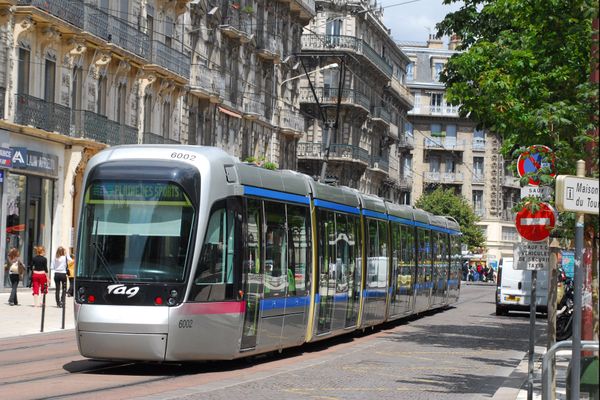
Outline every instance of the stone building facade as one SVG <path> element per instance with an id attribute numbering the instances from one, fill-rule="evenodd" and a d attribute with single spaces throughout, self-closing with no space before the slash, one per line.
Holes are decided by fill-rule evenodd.
<path id="1" fill-rule="evenodd" d="M 485 233 L 488 261 L 497 261 L 503 256 L 511 256 L 514 244 L 518 238 L 511 209 L 520 197 L 519 181 L 511 175 L 500 152 L 501 138 L 490 132 L 477 129 L 473 122 L 459 116 L 458 107 L 446 102 L 444 84 L 439 81 L 439 75 L 448 59 L 457 52 L 456 47 L 458 42 L 454 38 L 446 48 L 441 40 L 430 37 L 426 43 L 400 43 L 400 47 L 411 60 L 407 70 L 407 84 L 414 98 L 414 108 L 408 112 L 407 136 L 412 138 L 415 144 L 414 149 L 402 162 L 404 177 L 412 180 L 411 204 L 422 195 L 439 187 L 450 188 L 470 201 L 475 212 L 481 219 L 478 224 Z"/>

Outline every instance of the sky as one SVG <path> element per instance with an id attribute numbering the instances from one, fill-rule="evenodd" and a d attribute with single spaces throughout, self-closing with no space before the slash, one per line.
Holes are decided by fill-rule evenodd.
<path id="1" fill-rule="evenodd" d="M 384 7 L 384 24 L 391 29 L 391 35 L 395 41 L 410 41 L 423 42 L 427 41 L 429 33 L 436 34 L 435 25 L 442 20 L 447 13 L 455 11 L 459 9 L 461 3 L 456 3 L 449 6 L 442 4 L 442 0 L 378 0 L 377 4 Z M 447 43 L 447 37 L 444 41 Z"/>

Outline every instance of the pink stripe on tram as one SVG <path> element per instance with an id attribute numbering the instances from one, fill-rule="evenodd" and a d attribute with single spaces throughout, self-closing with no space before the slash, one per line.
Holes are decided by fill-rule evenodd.
<path id="1" fill-rule="evenodd" d="M 211 302 L 209 303 L 188 303 L 184 306 L 182 311 L 186 314 L 235 314 L 244 313 L 246 308 L 246 302 Z"/>

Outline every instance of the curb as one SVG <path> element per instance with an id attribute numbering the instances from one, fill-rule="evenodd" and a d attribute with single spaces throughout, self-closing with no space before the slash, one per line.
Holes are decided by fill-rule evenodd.
<path id="1" fill-rule="evenodd" d="M 526 353 L 526 356 L 502 384 L 502 385 L 495 393 L 492 398 L 492 400 L 515 400 L 518 396 L 521 389 L 528 379 L 528 359 Z"/>

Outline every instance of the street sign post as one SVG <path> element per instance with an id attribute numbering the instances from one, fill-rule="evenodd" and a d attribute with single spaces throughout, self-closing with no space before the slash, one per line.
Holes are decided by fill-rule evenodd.
<path id="1" fill-rule="evenodd" d="M 546 167 L 552 168 L 552 172 L 551 176 L 555 176 L 554 169 L 554 156 L 552 151 L 549 147 L 542 145 L 534 145 L 529 147 L 528 151 L 525 152 L 520 155 L 517 161 L 517 171 L 520 177 L 522 177 L 529 173 L 535 173 L 540 169 Z M 537 180 L 530 178 L 528 183 L 531 185 L 537 186 L 541 183 Z M 551 157 L 549 162 L 543 160 L 548 154 Z"/>
<path id="2" fill-rule="evenodd" d="M 556 193 L 555 200 L 558 211 L 570 211 L 587 214 L 599 214 L 599 202 L 600 184 L 598 179 L 566 175 L 559 175 L 556 180 Z"/>
<path id="3" fill-rule="evenodd" d="M 553 209 L 547 203 L 540 203 L 540 209 L 533 213 L 526 205 L 522 210 L 517 213 L 515 222 L 517 230 L 524 239 L 535 242 L 541 241 L 549 237 L 550 231 L 554 228 L 556 220 Z"/>

